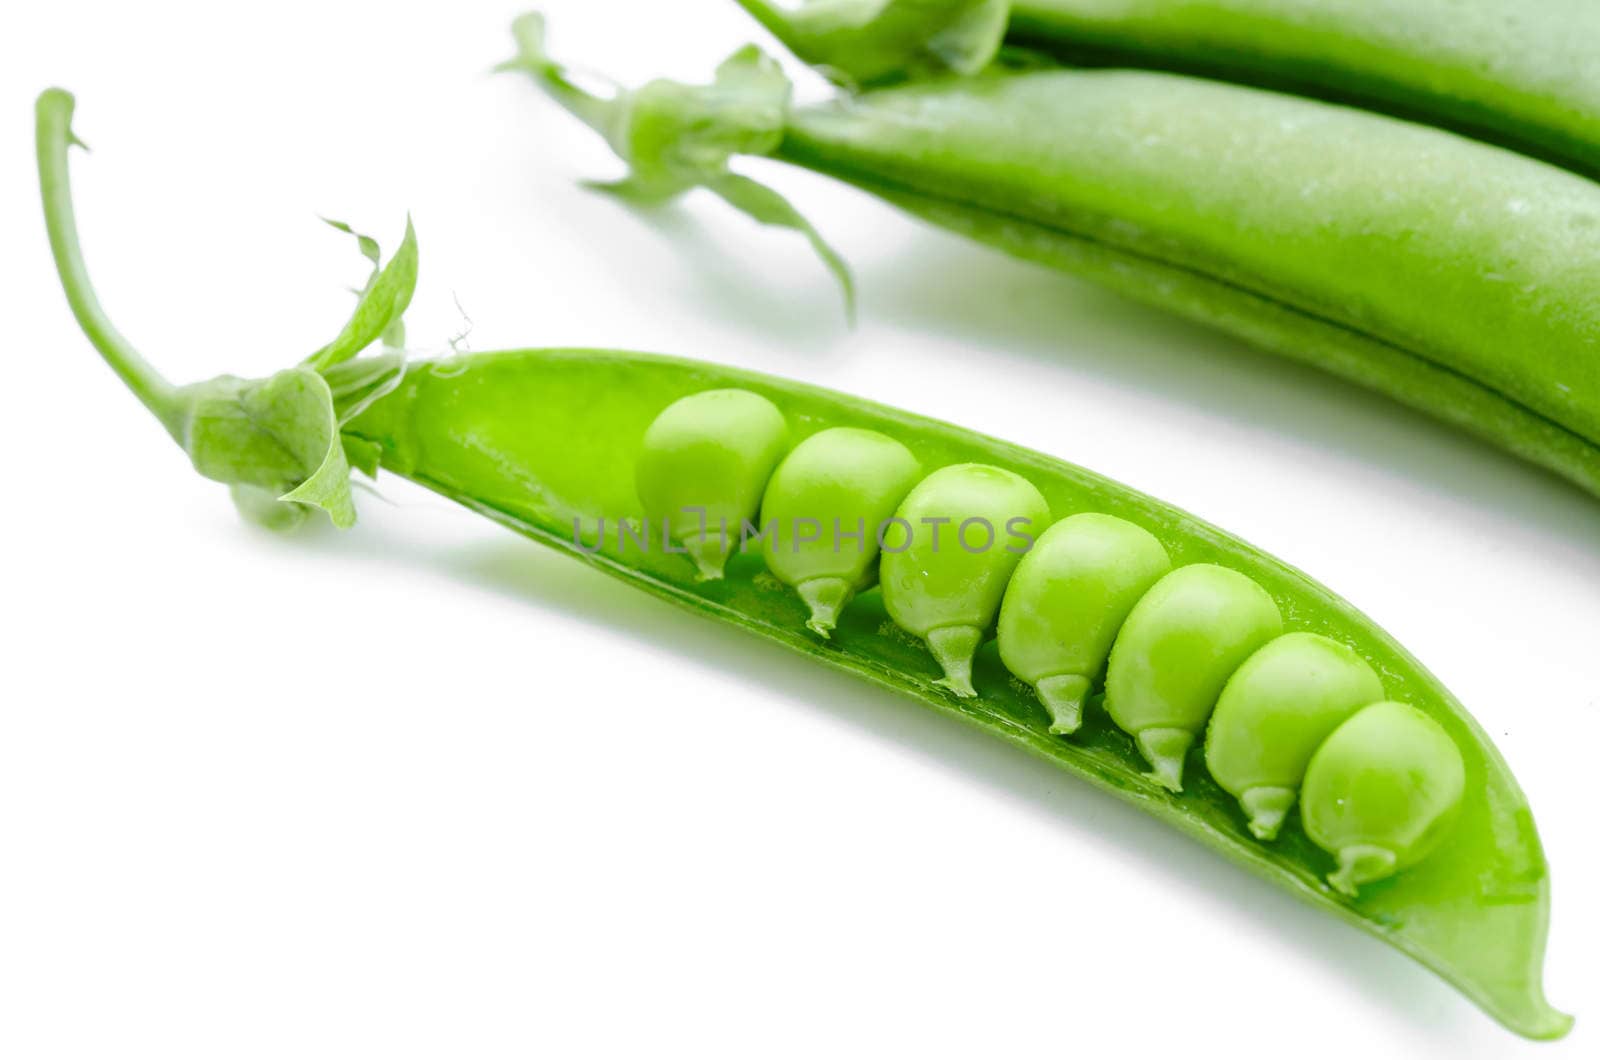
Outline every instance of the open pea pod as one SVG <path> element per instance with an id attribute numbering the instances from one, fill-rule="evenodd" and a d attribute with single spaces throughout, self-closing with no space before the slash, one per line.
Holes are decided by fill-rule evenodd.
<path id="1" fill-rule="evenodd" d="M 1512 1030 L 1534 1038 L 1561 1037 L 1571 1020 L 1546 1004 L 1540 983 L 1548 910 L 1549 875 L 1531 812 L 1513 777 L 1484 732 L 1436 678 L 1358 610 L 1301 573 L 1198 519 L 1069 463 L 933 420 L 803 384 L 707 363 L 615 351 L 527 349 L 411 365 L 401 385 L 348 425 L 346 432 L 380 448 L 384 466 L 514 530 L 690 611 L 731 624 L 973 725 L 1045 759 L 1157 817 L 1294 895 L 1379 937 L 1439 973 Z M 805 434 L 833 427 L 867 428 L 900 440 L 928 467 L 974 462 L 1010 469 L 1038 486 L 1054 513 L 1101 512 L 1126 519 L 1155 533 L 1178 564 L 1218 563 L 1246 574 L 1272 594 L 1294 629 L 1319 633 L 1350 645 L 1381 675 L 1391 697 L 1417 705 L 1441 724 L 1463 751 L 1468 795 L 1446 846 L 1408 872 L 1347 900 L 1324 882 L 1332 863 L 1293 818 L 1273 845 L 1254 840 L 1236 801 L 1198 767 L 1182 793 L 1173 794 L 1151 779 L 1132 740 L 1091 703 L 1083 726 L 1070 742 L 1050 733 L 1051 719 L 1032 693 L 1010 678 L 990 644 L 973 669 L 977 697 L 959 700 L 939 685 L 941 670 L 921 645 L 891 625 L 877 590 L 857 597 L 825 642 L 807 630 L 807 606 L 769 576 L 757 550 L 735 555 L 721 581 L 701 581 L 686 557 L 620 545 L 613 528 L 595 548 L 597 526 L 637 518 L 634 472 L 645 430 L 664 407 L 688 395 L 729 386 L 768 398 Z"/>
<path id="2" fill-rule="evenodd" d="M 997 64 L 969 77 L 949 76 L 872 88 L 813 105 L 792 105 L 783 72 L 752 47 L 734 54 L 707 87 L 657 81 L 601 99 L 581 89 L 546 52 L 542 20 L 528 15 L 514 25 L 520 55 L 509 63 L 606 136 L 624 160 L 656 187 L 719 189 L 734 178 L 728 163 L 738 155 L 766 156 L 855 185 L 927 221 L 1027 260 L 1061 269 L 1358 383 L 1500 446 L 1600 496 L 1600 185 L 1536 160 L 1430 127 L 1298 97 L 1164 73 Z"/>
<path id="3" fill-rule="evenodd" d="M 191 454 L 202 472 L 285 512 L 321 507 L 340 524 L 349 523 L 349 466 L 401 475 L 515 531 L 693 613 L 749 632 L 984 730 L 1136 806 L 1291 894 L 1378 937 L 1432 969 L 1512 1030 L 1535 1039 L 1560 1037 L 1572 1021 L 1546 1003 L 1541 983 L 1550 876 L 1527 800 L 1484 731 L 1424 667 L 1351 605 L 1287 565 L 1194 517 L 1075 465 L 941 422 L 804 384 L 708 363 L 636 353 L 594 350 L 520 350 L 405 363 L 397 352 L 304 365 L 263 385 L 228 379 L 223 389 L 238 415 L 215 418 L 204 432 L 187 429 L 216 384 L 187 389 L 168 384 L 111 326 L 94 295 L 79 250 L 66 175 L 72 99 L 53 90 L 39 102 L 39 157 L 47 223 L 68 300 L 92 344 Z M 978 652 L 964 695 L 955 694 L 926 646 L 890 621 L 880 588 L 863 591 L 844 607 L 824 640 L 805 601 L 770 574 L 759 543 L 735 552 L 713 578 L 684 551 L 637 546 L 617 531 L 640 514 L 639 470 L 650 428 L 675 402 L 716 391 L 741 392 L 743 407 L 771 405 L 781 416 L 788 442 L 799 443 L 833 427 L 869 431 L 902 445 L 924 469 L 975 467 L 1035 487 L 1055 519 L 1086 511 L 1125 520 L 1157 539 L 1176 566 L 1216 564 L 1268 594 L 1287 626 L 1345 644 L 1380 676 L 1387 696 L 1422 711 L 1459 752 L 1463 794 L 1444 844 L 1419 863 L 1346 896 L 1327 882 L 1336 864 L 1291 815 L 1271 844 L 1254 839 L 1238 801 L 1210 778 L 1197 747 L 1180 792 L 1150 777 L 1134 741 L 1108 718 L 1097 689 L 1070 740 L 1051 732 L 1052 719 L 1030 689 L 1009 676 L 992 642 Z M 362 326 L 370 336 L 394 332 L 399 320 L 386 311 L 382 326 Z M 409 297 L 409 278 L 401 294 L 384 294 L 384 305 L 401 306 Z M 414 245 L 400 257 L 408 278 L 415 270 Z"/>

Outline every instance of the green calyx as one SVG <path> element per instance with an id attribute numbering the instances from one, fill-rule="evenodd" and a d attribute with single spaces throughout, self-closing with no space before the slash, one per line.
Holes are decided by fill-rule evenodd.
<path id="1" fill-rule="evenodd" d="M 68 150 L 79 142 L 70 128 L 76 101 L 68 91 L 50 88 L 36 101 L 37 151 L 43 201 L 52 252 L 73 313 L 94 347 L 187 454 L 199 474 L 229 486 L 242 515 L 273 530 L 294 527 L 319 508 L 341 529 L 355 522 L 350 466 L 372 467 L 369 453 L 347 453 L 340 427 L 398 383 L 404 367 L 398 354 L 355 362 L 357 355 L 378 340 L 402 342 L 401 319 L 414 291 L 419 256 L 411 224 L 393 260 L 383 266 L 377 243 L 340 222 L 327 222 L 355 238 L 374 268 L 352 316 L 335 339 L 292 368 L 258 381 L 225 376 L 181 387 L 170 383 L 134 349 L 107 318 L 89 280 L 78 238 L 69 177 Z"/>
<path id="2" fill-rule="evenodd" d="M 324 510 L 336 527 L 347 528 L 355 523 L 349 464 L 340 443 L 338 418 L 327 382 L 313 369 L 300 365 L 259 381 L 222 377 L 179 389 L 181 431 L 177 438 L 201 476 L 229 485 L 247 518 L 280 529 L 298 524 L 312 507 Z"/>
<path id="3" fill-rule="evenodd" d="M 630 169 L 629 175 L 615 182 L 591 182 L 589 186 L 640 205 L 659 205 L 702 187 L 761 224 L 794 230 L 805 236 L 840 285 L 849 315 L 854 316 L 854 285 L 847 264 L 819 233 L 780 193 L 729 168 L 734 156 L 766 156 L 776 151 L 784 138 L 793 86 L 774 60 L 752 45 L 739 49 L 722 64 L 710 85 L 688 85 L 659 78 L 634 90 L 617 89 L 609 96 L 599 96 L 580 86 L 565 67 L 548 57 L 544 16 L 530 12 L 512 24 L 518 55 L 497 67 L 499 71 L 525 73 L 553 99 L 600 134 Z"/>
<path id="4" fill-rule="evenodd" d="M 740 5 L 799 58 L 837 83 L 851 87 L 945 72 L 969 75 L 984 69 L 999 51 L 1010 19 L 1012 0 L 803 0 L 799 7 L 782 8 L 768 0 L 736 0 Z"/>

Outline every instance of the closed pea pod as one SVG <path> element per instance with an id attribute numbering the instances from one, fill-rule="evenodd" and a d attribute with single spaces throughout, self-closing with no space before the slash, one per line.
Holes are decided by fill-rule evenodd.
<path id="1" fill-rule="evenodd" d="M 515 25 L 521 53 L 513 63 L 605 135 L 636 175 L 664 197 L 702 184 L 764 220 L 777 219 L 816 235 L 776 193 L 755 191 L 727 163 L 736 153 L 763 155 L 855 185 L 922 219 L 1027 260 L 1076 274 L 1358 383 L 1493 442 L 1600 496 L 1600 259 L 1591 251 L 1600 222 L 1600 184 L 1525 156 L 1437 129 L 1347 107 L 1199 78 L 1131 69 L 1071 69 L 1040 63 L 993 63 L 972 77 L 938 77 L 871 87 L 821 104 L 794 106 L 780 70 L 752 49 L 730 61 L 744 76 L 673 97 L 671 114 L 627 91 L 605 98 L 582 93 L 547 56 L 536 19 Z"/>
<path id="2" fill-rule="evenodd" d="M 1600 74 L 1594 62 L 1594 42 L 1600 38 L 1600 11 L 1591 0 L 1099 0 L 833 0 L 780 8 L 768 0 L 736 0 L 793 52 L 843 84 L 864 85 L 937 70 L 971 74 L 992 61 L 1003 42 L 1057 57 L 1071 65 L 1168 69 L 1358 105 L 1449 128 L 1549 160 L 1591 177 L 1600 175 Z"/>
<path id="3" fill-rule="evenodd" d="M 1355 897 L 1361 884 L 1382 880 L 1417 863 L 1435 849 L 1458 810 L 1465 790 L 1465 768 L 1459 748 L 1437 722 L 1412 706 L 1393 701 L 1370 705 L 1343 723 L 1317 750 L 1308 766 L 1302 793 L 1302 817 L 1308 837 L 1338 860 L 1338 868 L 1327 879 L 1338 891 Z"/>
<path id="4" fill-rule="evenodd" d="M 1052 51 L 1074 62 L 1164 68 L 1350 102 L 1447 127 L 1551 161 L 1591 177 L 1600 176 L 1600 73 L 1593 48 L 1600 35 L 1600 8 L 1590 0 L 1372 0 L 1360 4 L 1280 0 L 1015 0 L 1007 38 L 1024 46 Z"/>
<path id="5" fill-rule="evenodd" d="M 881 563 L 882 594 L 887 612 L 899 627 L 923 639 L 945 672 L 939 684 L 963 698 L 975 696 L 971 678 L 972 658 L 996 614 L 1008 582 L 1019 560 L 1050 520 L 1049 506 L 1034 485 L 1014 472 L 983 464 L 962 464 L 935 471 L 915 487 L 898 510 L 893 525 L 886 530 Z"/>
<path id="6" fill-rule="evenodd" d="M 739 389 L 719 389 L 684 397 L 663 410 L 647 428 L 637 466 L 636 486 L 645 519 L 660 526 L 664 539 L 680 542 L 707 581 L 721 578 L 734 539 L 740 534 L 742 524 L 756 516 L 767 480 L 783 454 L 789 437 L 785 418 L 772 402 L 752 392 Z"/>
<path id="7" fill-rule="evenodd" d="M 1274 839 L 1294 801 L 1312 754 L 1341 723 L 1357 711 L 1384 698 L 1383 685 L 1374 670 L 1349 647 L 1317 634 L 1298 632 L 1278 637 L 1251 656 L 1226 684 L 1207 729 L 1205 747 L 1207 769 L 1224 789 L 1239 799 L 1246 813 L 1252 833 L 1261 839 Z"/>
<path id="8" fill-rule="evenodd" d="M 1181 790 L 1185 756 L 1206 723 L 1227 680 L 1249 655 L 1281 632 L 1283 618 L 1271 596 L 1247 575 L 1213 564 L 1195 564 L 1169 573 L 1133 608 L 1112 650 L 1107 674 L 1106 707 L 1116 725 L 1133 736 L 1140 751 L 1152 768 L 1152 777 L 1173 792 Z"/>
<path id="9" fill-rule="evenodd" d="M 769 569 L 784 583 L 794 588 L 810 607 L 809 629 L 826 638 L 834 627 L 839 613 L 859 589 L 871 583 L 879 553 L 878 534 L 921 475 L 918 461 L 904 445 L 879 432 L 854 428 L 831 428 L 806 438 L 783 460 L 770 480 L 762 503 L 761 520 Z"/>
<path id="10" fill-rule="evenodd" d="M 1164 546 L 1147 531 L 1123 519 L 1095 513 L 1079 513 L 1049 528 L 1021 561 L 1005 593 L 999 617 L 997 646 L 1008 670 L 1033 686 L 1052 717 L 1051 732 L 1069 735 L 1080 727 L 1083 702 L 1094 679 L 1103 669 L 1119 629 L 1137 602 L 1173 566 Z"/>

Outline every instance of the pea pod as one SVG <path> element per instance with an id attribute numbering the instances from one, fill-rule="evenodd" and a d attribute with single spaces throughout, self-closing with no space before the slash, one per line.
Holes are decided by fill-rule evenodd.
<path id="1" fill-rule="evenodd" d="M 1600 70 L 1594 62 L 1594 44 L 1600 40 L 1600 8 L 1587 0 L 1367 0 L 1357 3 L 1304 0 L 809 0 L 780 8 L 768 0 L 735 0 L 797 55 L 847 85 L 873 84 L 940 72 L 974 73 L 995 58 L 1003 43 L 1036 50 L 1073 64 L 1164 69 L 1350 103 L 1461 132 L 1600 177 Z"/>
<path id="2" fill-rule="evenodd" d="M 1347 102 L 1450 128 L 1545 159 L 1591 177 L 1600 177 L 1600 70 L 1594 59 L 1600 36 L 1600 7 L 1587 0 L 1388 0 L 1331 4 L 1314 0 L 1144 0 L 1013 0 L 1008 39 L 1073 61 L 1170 69 Z"/>
<path id="3" fill-rule="evenodd" d="M 1428 127 L 1315 101 L 1163 73 L 1028 66 L 868 90 L 838 101 L 794 108 L 777 68 L 751 48 L 728 60 L 714 90 L 600 98 L 582 93 L 544 53 L 542 23 L 532 17 L 516 24 L 522 54 L 513 63 L 607 135 L 622 157 L 642 173 L 670 169 L 683 187 L 719 181 L 736 153 L 761 154 L 856 185 L 924 219 L 1021 257 L 1079 274 L 1364 385 L 1475 434 L 1600 495 L 1600 254 L 1600 184 L 1517 154 Z M 745 106 L 731 105 L 728 92 L 744 85 Z"/>
<path id="4" fill-rule="evenodd" d="M 214 415 L 204 436 L 174 429 L 175 441 L 206 454 L 203 473 L 254 490 L 246 510 L 320 507 L 341 521 L 344 508 L 324 501 L 349 494 L 349 468 L 400 475 L 517 532 L 691 613 L 752 634 L 990 733 L 1145 811 L 1278 888 L 1379 938 L 1432 969 L 1509 1027 L 1530 1037 L 1560 1037 L 1571 1021 L 1546 1002 L 1541 984 L 1550 875 L 1527 801 L 1487 735 L 1435 677 L 1357 609 L 1289 566 L 1177 509 L 1069 463 L 934 420 L 808 385 L 709 363 L 618 351 L 555 349 L 474 354 L 437 361 L 406 361 L 399 351 L 306 364 L 266 390 L 235 380 L 250 402 L 231 417 Z M 722 579 L 706 580 L 682 551 L 638 547 L 616 529 L 638 517 L 637 473 L 650 425 L 677 401 L 712 390 L 739 390 L 770 402 L 788 424 L 812 433 L 841 428 L 876 432 L 905 446 L 925 468 L 983 465 L 1027 481 L 1053 513 L 1095 512 L 1126 521 L 1152 535 L 1179 566 L 1214 564 L 1254 583 L 1302 630 L 1346 644 L 1383 677 L 1386 695 L 1426 715 L 1461 757 L 1462 793 L 1445 842 L 1412 867 L 1348 896 L 1328 882 L 1340 864 L 1291 819 L 1271 845 L 1253 837 L 1235 799 L 1200 770 L 1176 793 L 1146 776 L 1138 747 L 1090 698 L 1081 727 L 1068 740 L 1052 733 L 1049 712 L 991 651 L 979 651 L 972 669 L 973 697 L 957 698 L 939 684 L 945 674 L 923 647 L 891 622 L 881 592 L 863 592 L 841 611 L 829 642 L 806 627 L 812 611 L 801 596 L 770 577 L 760 548 L 733 552 Z M 70 304 L 91 343 L 162 423 L 180 425 L 211 390 L 172 386 L 111 326 L 93 293 L 79 250 L 67 180 L 72 98 L 54 90 L 38 101 L 39 163 L 50 242 Z M 391 293 L 360 305 L 361 333 L 393 333 L 411 284 L 385 268 L 370 287 Z M 1345 784 L 1341 762 L 1329 759 L 1329 789 Z M 1348 836 L 1332 825 L 1320 841 L 1336 846 Z M 1322 784 L 1315 761 L 1306 787 Z M 1402 834 L 1374 837 L 1398 847 Z"/>

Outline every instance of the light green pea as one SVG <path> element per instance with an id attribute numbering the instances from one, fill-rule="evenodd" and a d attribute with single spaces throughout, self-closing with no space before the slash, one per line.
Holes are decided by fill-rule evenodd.
<path id="1" fill-rule="evenodd" d="M 1184 758 L 1207 720 L 1228 678 L 1254 651 L 1281 632 L 1282 618 L 1271 596 L 1246 575 L 1220 566 L 1201 564 L 1179 568 L 1166 576 L 1133 608 L 1110 655 L 1105 706 L 1116 724 L 1131 735 L 1153 770 L 1150 777 L 1174 792 L 1181 790 Z"/>
<path id="2" fill-rule="evenodd" d="M 805 439 L 783 460 L 766 488 L 761 517 L 768 567 L 778 579 L 795 589 L 812 611 L 807 627 L 826 639 L 835 626 L 838 615 L 858 591 L 874 583 L 879 552 L 878 534 L 920 477 L 920 466 L 908 448 L 880 432 L 853 428 L 831 428 Z"/>
<path id="3" fill-rule="evenodd" d="M 1035 486 L 1017 474 L 989 465 L 967 464 L 945 467 L 923 479 L 908 495 L 884 535 L 880 577 L 884 602 L 891 618 L 900 627 L 924 639 L 946 674 L 939 684 L 963 699 L 977 695 L 971 681 L 972 659 L 986 631 L 992 625 L 1007 583 L 1021 558 L 1050 521 L 1048 505 Z"/>
<path id="4" fill-rule="evenodd" d="M 1338 860 L 1338 869 L 1327 878 L 1336 891 L 1355 897 L 1359 885 L 1386 878 L 1419 862 L 1436 847 L 1458 810 L 1465 790 L 1465 766 L 1458 746 L 1437 722 L 1414 707 L 1396 702 L 1379 702 L 1362 709 L 1339 726 L 1310 759 L 1301 796 L 1301 815 L 1308 837 Z"/>
<path id="5" fill-rule="evenodd" d="M 1297 632 L 1281 636 L 1255 652 L 1229 680 L 1220 697 L 1207 730 L 1205 751 L 1208 770 L 1221 786 L 1240 800 L 1256 838 L 1273 840 L 1293 803 L 1312 755 L 1334 730 L 1355 712 L 1384 698 L 1383 684 L 1372 668 L 1353 649 L 1315 633 Z"/>
<path id="6" fill-rule="evenodd" d="M 646 519 L 662 527 L 665 536 L 681 544 L 695 562 L 703 580 L 721 579 L 728 556 L 741 532 L 742 524 L 756 516 L 767 481 L 787 447 L 788 429 L 784 416 L 772 402 L 754 393 L 738 389 L 718 389 L 695 394 L 676 401 L 659 414 L 646 431 L 636 469 L 636 488 Z"/>
<path id="7" fill-rule="evenodd" d="M 1135 605 L 1172 566 L 1164 546 L 1151 533 L 1132 523 L 1106 514 L 1084 513 L 1071 516 L 1047 530 L 1020 563 L 1007 588 L 999 616 L 998 645 L 1006 669 L 1033 686 L 1052 717 L 1051 733 L 1070 734 L 1080 728 L 1083 702 L 1094 678 L 1102 671 L 1119 630 Z"/>

